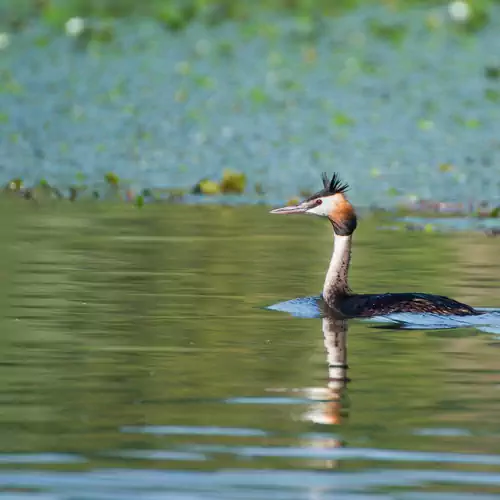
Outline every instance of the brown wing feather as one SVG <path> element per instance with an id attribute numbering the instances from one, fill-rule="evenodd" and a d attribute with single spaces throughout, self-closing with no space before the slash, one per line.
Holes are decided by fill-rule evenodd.
<path id="1" fill-rule="evenodd" d="M 428 294 L 412 293 L 388 293 L 377 295 L 363 294 L 347 296 L 341 302 L 341 308 L 343 315 L 355 317 L 367 317 L 402 312 L 430 313 L 444 315 L 456 315 L 460 316 L 469 315 L 477 315 L 482 313 L 469 306 L 444 296 Z"/>

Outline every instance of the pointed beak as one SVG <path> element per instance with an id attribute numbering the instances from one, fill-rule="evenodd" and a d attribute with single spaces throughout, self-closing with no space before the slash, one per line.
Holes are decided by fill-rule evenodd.
<path id="1" fill-rule="evenodd" d="M 308 208 L 310 208 L 308 204 L 304 203 L 301 203 L 301 204 L 282 207 L 283 208 L 277 208 L 270 211 L 271 214 L 281 214 L 285 215 L 290 214 L 301 214 L 306 212 Z"/>

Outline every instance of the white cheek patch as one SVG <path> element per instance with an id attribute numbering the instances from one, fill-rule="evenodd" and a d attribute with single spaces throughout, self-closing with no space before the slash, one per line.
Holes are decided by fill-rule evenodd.
<path id="1" fill-rule="evenodd" d="M 334 200 L 330 197 L 319 198 L 322 200 L 322 203 L 306 211 L 306 213 L 319 216 L 328 216 L 332 211 L 334 204 Z"/>

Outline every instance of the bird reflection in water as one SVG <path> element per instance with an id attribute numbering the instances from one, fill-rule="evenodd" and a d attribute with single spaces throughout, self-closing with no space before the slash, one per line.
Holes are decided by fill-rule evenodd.
<path id="1" fill-rule="evenodd" d="M 334 317 L 335 316 L 327 315 L 322 318 L 322 326 L 328 371 L 328 377 L 326 385 L 322 387 L 309 388 L 305 391 L 308 398 L 314 401 L 302 416 L 303 420 L 327 426 L 338 425 L 342 424 L 348 416 L 348 403 L 346 391 L 347 385 L 350 381 L 347 375 L 348 366 L 347 357 L 347 335 L 348 325 L 347 320 Z M 330 449 L 344 447 L 343 443 L 336 434 L 321 433 L 313 437 L 306 445 L 313 448 Z M 338 460 L 331 459 L 321 459 L 324 468 L 338 468 Z"/>
<path id="2" fill-rule="evenodd" d="M 322 326 L 325 348 L 327 357 L 328 375 L 328 380 L 326 387 L 310 388 L 306 390 L 308 397 L 317 401 L 308 411 L 303 418 L 312 422 L 320 424 L 341 424 L 347 413 L 343 409 L 343 403 L 345 403 L 345 390 L 349 380 L 347 376 L 348 365 L 347 362 L 347 320 L 338 318 L 331 315 L 327 315 L 322 318 Z"/>

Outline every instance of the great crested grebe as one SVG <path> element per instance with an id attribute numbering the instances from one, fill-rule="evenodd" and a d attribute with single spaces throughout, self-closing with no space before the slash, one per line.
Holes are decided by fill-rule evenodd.
<path id="1" fill-rule="evenodd" d="M 342 182 L 335 173 L 330 181 L 327 175 L 322 173 L 323 189 L 296 205 L 274 209 L 269 213 L 276 214 L 308 214 L 327 217 L 333 226 L 334 238 L 334 248 L 327 274 L 325 279 L 322 296 L 325 303 L 333 312 L 346 317 L 365 317 L 404 312 L 429 313 L 445 315 L 477 315 L 482 313 L 469 306 L 444 296 L 422 293 L 353 294 L 348 283 L 348 273 L 351 255 L 352 236 L 357 226 L 357 219 L 355 211 L 345 194 L 349 188 L 348 184 Z"/>

